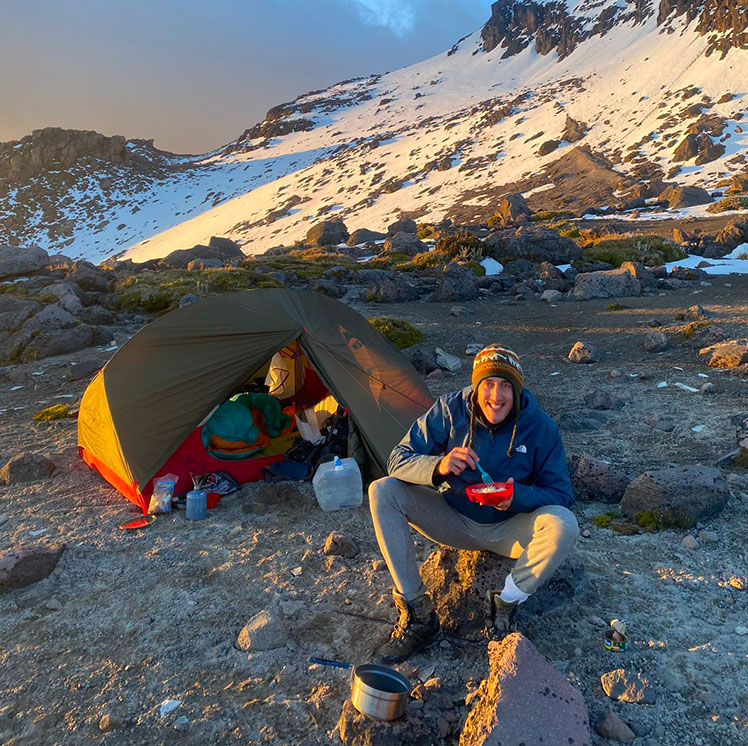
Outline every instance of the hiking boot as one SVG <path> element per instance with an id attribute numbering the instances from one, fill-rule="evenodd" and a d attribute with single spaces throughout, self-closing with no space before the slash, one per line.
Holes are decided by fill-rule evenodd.
<path id="1" fill-rule="evenodd" d="M 440 631 L 440 624 L 430 599 L 426 594 L 407 603 L 399 594 L 395 593 L 394 598 L 396 607 L 399 612 L 399 617 L 388 641 L 375 652 L 375 662 L 387 665 L 403 662 L 423 647 L 435 641 Z"/>
<path id="2" fill-rule="evenodd" d="M 517 627 L 515 619 L 518 605 L 518 602 L 507 603 L 500 598 L 500 591 L 496 590 L 490 590 L 486 591 L 485 604 L 486 627 L 490 637 L 495 640 L 501 640 L 509 634 L 516 631 Z"/>

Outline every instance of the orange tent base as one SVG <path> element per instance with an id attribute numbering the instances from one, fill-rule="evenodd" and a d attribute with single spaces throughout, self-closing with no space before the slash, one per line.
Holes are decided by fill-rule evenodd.
<path id="1" fill-rule="evenodd" d="M 147 506 L 146 499 L 138 490 L 135 484 L 124 480 L 104 463 L 84 449 L 83 447 L 79 446 L 79 455 L 88 466 L 97 472 L 110 484 L 129 500 L 138 506 L 144 514 L 147 512 Z"/>

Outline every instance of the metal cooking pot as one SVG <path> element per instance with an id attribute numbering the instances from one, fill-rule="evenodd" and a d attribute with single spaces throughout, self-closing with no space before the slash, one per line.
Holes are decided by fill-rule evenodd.
<path id="1" fill-rule="evenodd" d="M 367 663 L 356 666 L 346 662 L 317 658 L 309 658 L 309 663 L 338 667 L 352 670 L 352 686 L 351 701 L 356 710 L 362 714 L 378 720 L 391 721 L 400 718 L 404 713 L 411 689 L 410 681 L 403 674 L 388 666 L 371 663 Z"/>

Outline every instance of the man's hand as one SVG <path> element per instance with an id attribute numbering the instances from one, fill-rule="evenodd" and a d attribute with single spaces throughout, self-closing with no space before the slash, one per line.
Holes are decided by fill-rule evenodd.
<path id="1" fill-rule="evenodd" d="M 504 511 L 508 510 L 511 505 L 513 501 L 513 492 L 511 498 L 500 505 L 493 506 L 496 510 Z M 512 476 L 505 483 L 514 485 L 514 480 Z"/>
<path id="2" fill-rule="evenodd" d="M 439 463 L 437 469 L 438 473 L 443 476 L 450 474 L 458 475 L 468 468 L 474 469 L 476 463 L 479 459 L 477 454 L 473 449 L 466 447 L 454 447 Z"/>

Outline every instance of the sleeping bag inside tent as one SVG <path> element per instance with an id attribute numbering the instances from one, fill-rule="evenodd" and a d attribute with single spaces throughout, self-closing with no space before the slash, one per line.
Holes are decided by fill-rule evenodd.
<path id="1" fill-rule="evenodd" d="M 360 314 L 338 301 L 318 293 L 280 289 L 260 289 L 212 297 L 173 311 L 149 324 L 127 341 L 92 380 L 82 398 L 78 421 L 78 444 L 81 458 L 127 498 L 146 511 L 155 478 L 170 474 L 177 475 L 176 495 L 192 488 L 192 476 L 225 470 L 241 483 L 264 478 L 264 469 L 281 459 L 300 437 L 315 441 L 326 421 L 344 408 L 360 439 L 373 474 L 384 474 L 389 453 L 413 422 L 430 407 L 434 399 L 410 362 Z"/>

